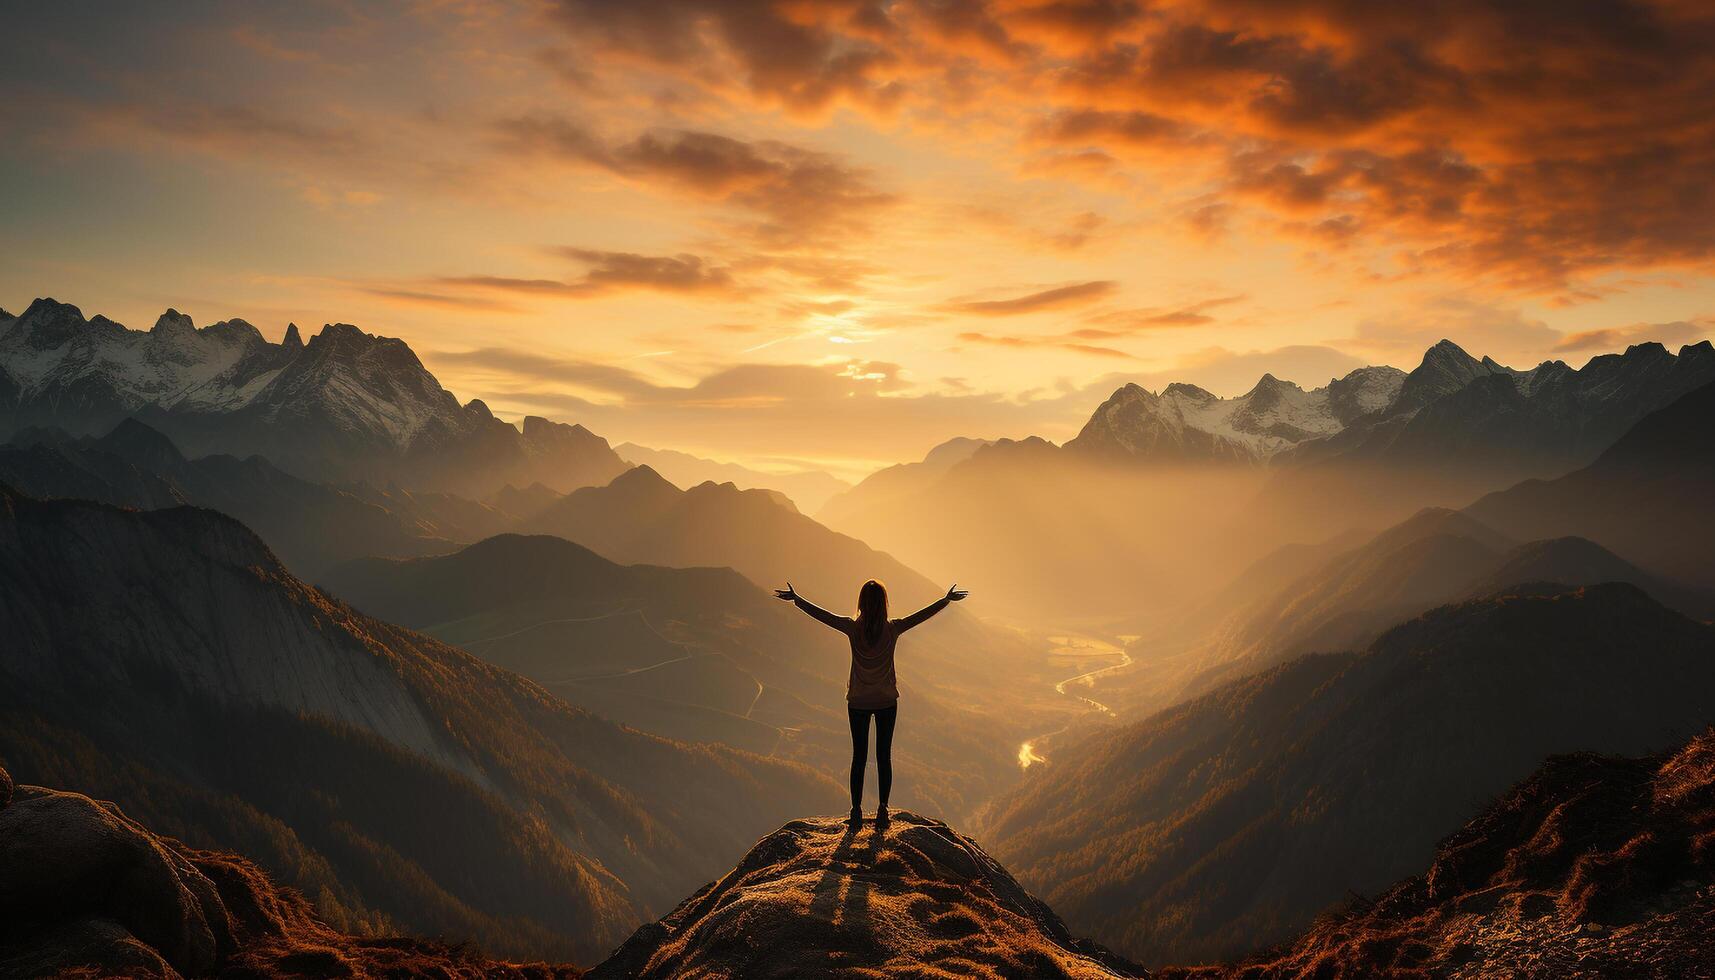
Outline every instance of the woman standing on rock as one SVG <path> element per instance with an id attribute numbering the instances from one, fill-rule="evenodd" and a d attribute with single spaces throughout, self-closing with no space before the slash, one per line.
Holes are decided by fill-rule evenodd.
<path id="1" fill-rule="evenodd" d="M 853 749 L 850 778 L 852 806 L 850 821 L 854 826 L 861 823 L 861 805 L 870 718 L 875 717 L 879 799 L 876 824 L 883 827 L 888 822 L 888 803 L 892 780 L 891 745 L 897 714 L 898 693 L 894 664 L 895 645 L 899 635 L 931 618 L 952 602 L 963 600 L 969 594 L 952 586 L 944 597 L 905 618 L 889 620 L 885 585 L 873 579 L 863 583 L 858 596 L 858 615 L 855 619 L 834 614 L 797 595 L 789 581 L 785 589 L 775 590 L 776 598 L 794 603 L 799 609 L 849 638 L 851 657 L 847 699 Z"/>

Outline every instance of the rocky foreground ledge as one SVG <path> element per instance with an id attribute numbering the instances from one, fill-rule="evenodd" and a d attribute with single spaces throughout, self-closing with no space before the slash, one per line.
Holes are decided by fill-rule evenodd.
<path id="1" fill-rule="evenodd" d="M 900 810 L 884 829 L 869 822 L 852 829 L 843 818 L 796 819 L 760 841 L 729 874 L 699 891 L 660 921 L 643 927 L 588 976 L 592 979 L 699 977 L 768 978 L 908 976 L 913 977 L 989 976 L 1031 978 L 1108 978 L 1140 976 L 1142 971 L 1094 943 L 1073 938 L 1059 918 L 971 840 L 938 821 Z"/>
<path id="2" fill-rule="evenodd" d="M 1356 980 L 1374 977 L 1715 978 L 1715 752 L 1715 728 L 1660 756 L 1632 759 L 1583 755 L 1557 756 L 1441 844 L 1429 869 L 1370 901 L 1324 916 L 1300 938 L 1236 964 L 1160 970 L 1156 980 Z M 793 821 L 758 842 L 729 874 L 700 890 L 659 922 L 645 925 L 587 976 L 594 978 L 998 977 L 1039 979 L 1141 977 L 1144 971 L 1093 943 L 1073 938 L 1059 918 L 973 842 L 939 822 L 902 811 L 886 829 L 826 817 Z M 0 768 L 0 976 L 577 978 L 576 966 L 496 962 L 463 947 L 418 939 L 350 937 L 321 923 L 306 900 L 234 855 L 197 850 L 148 832 L 110 804 L 72 793 L 18 785 Z"/>
<path id="3" fill-rule="evenodd" d="M 703 977 L 766 978 L 910 976 L 916 977 L 1117 978 L 1142 972 L 1095 944 L 1073 939 L 1060 919 L 974 843 L 940 822 L 902 811 L 885 829 L 826 817 L 793 821 L 760 841 L 729 874 L 697 892 L 661 921 L 641 928 L 589 976 L 599 978 Z M 200 850 L 148 831 L 113 804 L 70 792 L 19 785 L 0 767 L 0 977 L 462 977 L 569 978 L 584 975 L 578 966 L 493 961 L 468 948 L 423 939 L 352 937 L 322 923 L 307 900 L 236 855 Z"/>
<path id="4" fill-rule="evenodd" d="M 194 849 L 152 833 L 125 816 L 116 805 L 78 794 L 18 784 L 0 767 L 0 977 L 159 978 L 200 977 L 471 977 L 554 978 L 579 976 L 578 968 L 496 962 L 459 947 L 412 938 L 362 938 L 345 935 L 322 923 L 302 895 L 274 884 L 256 866 L 234 855 Z"/>

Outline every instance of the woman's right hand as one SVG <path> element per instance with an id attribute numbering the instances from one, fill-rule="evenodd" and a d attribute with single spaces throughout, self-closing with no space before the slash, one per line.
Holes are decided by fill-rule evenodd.
<path id="1" fill-rule="evenodd" d="M 969 595 L 968 591 L 958 590 L 955 582 L 949 589 L 945 597 L 948 602 L 956 602 L 964 600 Z"/>
<path id="2" fill-rule="evenodd" d="M 776 589 L 773 593 L 775 597 L 783 601 L 794 602 L 799 598 L 790 582 L 788 582 L 785 589 Z"/>

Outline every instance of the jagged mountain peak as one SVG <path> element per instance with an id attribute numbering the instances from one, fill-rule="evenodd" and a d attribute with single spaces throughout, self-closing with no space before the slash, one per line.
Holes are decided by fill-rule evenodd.
<path id="1" fill-rule="evenodd" d="M 1427 364 L 1450 363 L 1476 363 L 1476 359 L 1471 356 L 1464 348 L 1452 340 L 1444 338 L 1426 350 L 1422 363 Z"/>
<path id="2" fill-rule="evenodd" d="M 726 876 L 700 890 L 659 921 L 644 926 L 588 975 L 592 980 L 644 980 L 682 976 L 981 975 L 1051 978 L 1111 978 L 1141 975 L 1142 971 L 1101 947 L 1072 937 L 1062 921 L 974 842 L 941 822 L 898 810 L 888 826 L 853 828 L 842 819 L 825 817 L 794 820 L 758 842 Z"/>
<path id="3" fill-rule="evenodd" d="M 426 372 L 416 355 L 403 339 L 368 333 L 361 328 L 347 323 L 326 324 L 306 345 L 306 353 L 323 351 L 336 355 L 379 357 L 388 359 L 399 366 Z"/>
<path id="4" fill-rule="evenodd" d="M 1646 358 L 1672 358 L 1671 354 L 1661 342 L 1649 341 L 1628 346 L 1626 350 L 1622 356 L 1629 358 L 1635 357 Z"/>
<path id="5" fill-rule="evenodd" d="M 522 431 L 526 439 L 534 440 L 543 438 L 573 436 L 571 437 L 598 439 L 605 445 L 607 441 L 597 436 L 581 424 L 557 422 L 544 417 L 531 415 L 525 416 L 522 422 Z"/>
<path id="6" fill-rule="evenodd" d="M 27 306 L 21 318 L 71 317 L 81 321 L 84 317 L 79 307 L 68 303 L 63 303 L 51 297 L 38 297 Z"/>
<path id="7" fill-rule="evenodd" d="M 241 318 L 231 318 L 226 320 L 218 321 L 202 329 L 203 333 L 227 343 L 261 346 L 267 343 L 260 330 L 248 321 Z"/>
<path id="8" fill-rule="evenodd" d="M 99 315 L 92 319 L 86 319 L 78 307 L 49 298 L 36 298 L 16 320 L 6 336 L 7 346 L 17 345 L 38 352 L 58 349 L 87 334 L 123 330 L 118 324 Z"/>
<path id="9" fill-rule="evenodd" d="M 1199 401 L 1209 401 L 1217 399 L 1216 395 L 1194 384 L 1179 382 L 1174 382 L 1167 385 L 1162 392 L 1163 396 L 1176 395 Z"/>
<path id="10" fill-rule="evenodd" d="M 605 482 L 626 468 L 604 441 L 581 427 L 538 420 L 527 424 L 529 439 L 483 410 L 466 411 L 401 339 L 369 333 L 350 323 L 328 323 L 307 344 L 293 323 L 278 346 L 268 342 L 253 325 L 236 317 L 198 329 L 188 315 L 170 308 L 149 331 L 133 331 L 100 316 L 87 320 L 76 307 L 43 297 L 0 336 L 1 434 L 37 425 L 56 426 L 78 436 L 106 432 L 123 418 L 141 413 L 194 457 L 214 453 L 265 457 L 290 472 L 335 480 L 361 479 L 380 485 L 402 478 L 416 488 L 464 488 L 480 496 L 508 482 L 545 481 L 563 490 Z"/>
<path id="11" fill-rule="evenodd" d="M 185 336 L 194 336 L 196 332 L 194 323 L 189 315 L 181 313 L 175 309 L 170 308 L 158 317 L 150 332 L 157 335 L 166 336 L 180 335 Z"/>
<path id="12" fill-rule="evenodd" d="M 1245 395 L 1223 399 L 1192 383 L 1172 382 L 1157 395 L 1134 383 L 1121 386 L 1099 407 L 1068 449 L 1110 456 L 1183 461 L 1203 460 L 1261 462 L 1304 441 L 1336 434 L 1354 420 L 1393 401 L 1405 373 L 1386 367 L 1360 369 L 1311 391 L 1267 372 Z"/>
<path id="13" fill-rule="evenodd" d="M 1295 391 L 1303 391 L 1302 387 L 1296 383 L 1276 378 L 1272 373 L 1264 373 L 1248 394 L 1254 395 L 1262 391 L 1288 390 Z"/>

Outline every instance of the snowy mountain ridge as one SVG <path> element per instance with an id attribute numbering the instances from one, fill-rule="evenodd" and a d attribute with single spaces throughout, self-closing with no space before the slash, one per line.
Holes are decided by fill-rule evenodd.
<path id="1" fill-rule="evenodd" d="M 1193 384 L 1172 383 L 1158 395 L 1134 383 L 1118 389 L 1094 414 L 1077 437 L 1067 443 L 1067 448 L 1095 453 L 1174 458 L 1217 458 L 1238 461 L 1264 461 L 1304 441 L 1334 435 L 1358 418 L 1391 404 L 1399 393 L 1407 373 L 1391 367 L 1365 367 L 1310 391 L 1266 373 L 1247 394 L 1223 399 Z"/>
<path id="2" fill-rule="evenodd" d="M 1715 378 L 1715 350 L 1708 341 L 1683 347 L 1677 356 L 1658 343 L 1636 344 L 1621 354 L 1599 355 L 1577 370 L 1556 359 L 1527 370 L 1512 369 L 1488 357 L 1476 359 L 1450 340 L 1443 340 L 1428 349 L 1418 367 L 1407 373 L 1391 367 L 1364 367 L 1310 391 L 1266 373 L 1246 395 L 1224 399 L 1192 384 L 1173 383 L 1157 394 L 1133 383 L 1120 387 L 1099 407 L 1067 449 L 1098 456 L 1166 461 L 1215 460 L 1253 463 L 1304 462 L 1343 456 L 1417 458 L 1456 452 L 1546 454 L 1576 459 L 1594 454 L 1642 415 Z"/>
<path id="3" fill-rule="evenodd" d="M 359 479 L 488 493 L 509 482 L 543 482 L 563 491 L 609 479 L 626 468 L 603 440 L 582 427 L 527 417 L 521 429 L 499 419 L 479 400 L 460 405 L 401 339 L 372 335 L 348 323 L 327 324 L 305 344 L 294 323 L 276 345 L 244 320 L 232 319 L 197 328 L 189 316 L 169 308 L 148 331 L 131 330 L 101 315 L 86 319 L 76 306 L 39 298 L 21 316 L 0 318 L 0 436 L 31 426 L 49 426 L 75 434 L 103 434 L 126 417 L 140 416 L 193 455 L 217 452 L 264 456 L 297 474 L 321 480 Z"/>

